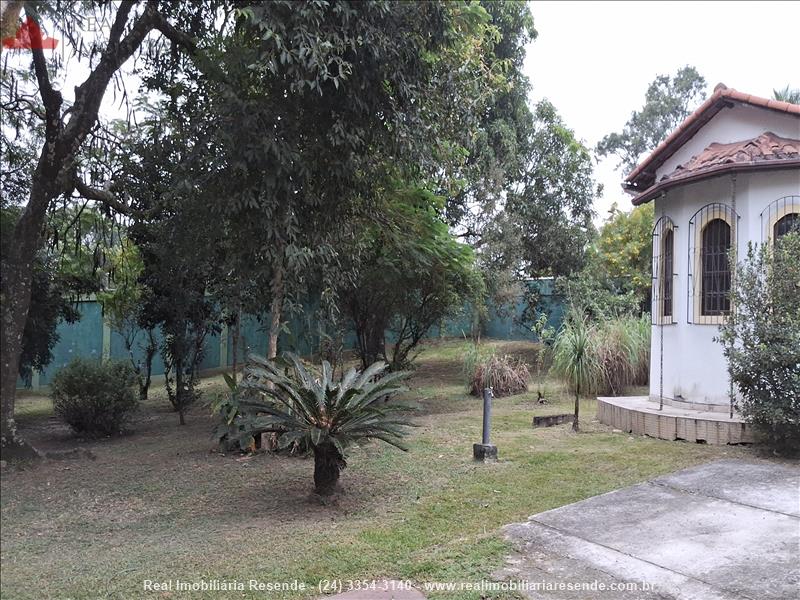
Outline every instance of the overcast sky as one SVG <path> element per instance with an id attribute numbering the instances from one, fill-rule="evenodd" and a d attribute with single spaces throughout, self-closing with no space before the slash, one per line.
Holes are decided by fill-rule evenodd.
<path id="1" fill-rule="evenodd" d="M 800 87 L 800 2 L 572 2 L 532 1 L 531 6 L 538 38 L 529 45 L 525 69 L 532 83 L 532 101 L 548 98 L 556 107 L 569 127 L 591 148 L 607 133 L 621 130 L 631 113 L 642 106 L 647 85 L 659 74 L 674 74 L 682 65 L 691 64 L 706 78 L 709 95 L 717 83 L 759 96 L 771 97 L 773 88 Z M 618 187 L 623 174 L 614 170 L 618 161 L 612 156 L 596 166 L 596 178 L 605 185 L 604 195 L 595 204 L 599 219 L 603 219 L 614 200 L 627 210 L 630 206 L 629 197 Z"/>

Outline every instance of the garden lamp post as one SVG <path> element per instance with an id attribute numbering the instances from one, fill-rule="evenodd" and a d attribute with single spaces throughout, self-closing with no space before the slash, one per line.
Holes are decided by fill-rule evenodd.
<path id="1" fill-rule="evenodd" d="M 482 442 L 473 444 L 473 455 L 475 460 L 484 461 L 497 459 L 497 447 L 490 443 L 491 411 L 493 393 L 491 387 L 485 387 L 483 393 L 483 417 Z"/>

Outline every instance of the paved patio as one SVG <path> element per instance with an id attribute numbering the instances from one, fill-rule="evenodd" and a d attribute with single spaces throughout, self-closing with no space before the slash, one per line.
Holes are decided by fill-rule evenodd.
<path id="1" fill-rule="evenodd" d="M 695 467 L 529 517 L 528 522 L 509 525 L 504 530 L 517 549 L 497 578 L 528 583 L 527 597 L 539 599 L 616 599 L 781 600 L 800 597 L 800 467 L 773 463 L 726 460 Z"/>

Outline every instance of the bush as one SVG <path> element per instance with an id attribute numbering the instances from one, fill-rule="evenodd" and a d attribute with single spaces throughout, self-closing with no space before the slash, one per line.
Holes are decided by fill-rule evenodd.
<path id="1" fill-rule="evenodd" d="M 132 366 L 126 362 L 109 361 L 105 362 L 76 358 L 56 374 L 51 387 L 55 413 L 76 432 L 94 436 L 111 435 L 120 433 L 132 414 L 138 407 L 138 399 L 134 387 L 137 383 L 137 376 Z"/>
<path id="2" fill-rule="evenodd" d="M 737 266 L 731 292 L 731 304 L 735 309 L 720 329 L 720 338 L 731 378 L 738 389 L 737 408 L 747 422 L 753 424 L 763 435 L 767 443 L 777 451 L 789 454 L 800 454 L 800 304 L 798 298 L 800 275 L 800 233 L 790 233 L 775 242 L 774 251 L 764 244 L 759 248 L 751 246 L 745 259 Z"/>
<path id="3" fill-rule="evenodd" d="M 476 345 L 466 356 L 464 365 L 468 380 L 468 389 L 472 395 L 481 396 L 484 388 L 491 387 L 496 398 L 526 392 L 530 375 L 527 365 L 522 361 L 509 355 L 498 356 L 493 352 L 483 355 Z"/>

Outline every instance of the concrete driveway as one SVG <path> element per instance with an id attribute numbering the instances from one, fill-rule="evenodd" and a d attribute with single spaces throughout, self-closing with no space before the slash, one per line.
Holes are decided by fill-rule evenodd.
<path id="1" fill-rule="evenodd" d="M 635 486 L 625 488 L 533 516 L 525 523 L 508 525 L 504 531 L 517 550 L 497 577 L 524 586 L 522 593 L 529 598 L 630 600 L 635 599 L 759 600 L 800 598 L 800 468 L 772 463 L 725 460 L 687 469 Z"/>

